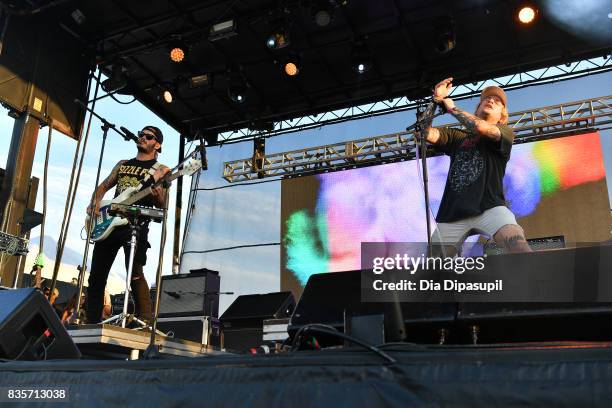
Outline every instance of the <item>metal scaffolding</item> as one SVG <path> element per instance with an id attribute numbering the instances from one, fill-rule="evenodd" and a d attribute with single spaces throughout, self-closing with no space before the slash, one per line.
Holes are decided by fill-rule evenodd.
<path id="1" fill-rule="evenodd" d="M 251 139 L 258 137 L 267 137 L 309 129 L 316 128 L 326 125 L 368 117 L 409 110 L 416 108 L 418 101 L 411 100 L 406 97 L 402 97 L 353 107 L 341 109 L 320 114 L 285 120 L 274 123 L 274 130 L 255 130 L 246 128 L 234 131 L 225 132 L 218 135 L 218 142 L 222 144 Z M 455 100 L 460 100 L 478 96 L 485 87 L 492 85 L 500 86 L 507 91 L 524 87 L 577 78 L 594 74 L 612 71 L 612 54 L 601 57 L 582 60 L 575 62 L 530 71 L 467 84 L 459 85 L 454 88 L 450 95 Z"/>
<path id="2" fill-rule="evenodd" d="M 279 153 L 265 155 L 254 163 L 252 158 L 224 162 L 223 178 L 231 183 L 264 178 L 312 174 L 368 165 L 389 163 L 395 161 L 410 160 L 415 157 L 415 146 L 413 134 L 408 132 L 401 132 L 392 134 Z M 607 128 L 612 122 L 612 95 L 510 113 L 509 126 L 513 128 L 516 135 L 515 143 L 522 143 L 593 128 Z M 456 122 L 446 127 L 461 127 Z"/>

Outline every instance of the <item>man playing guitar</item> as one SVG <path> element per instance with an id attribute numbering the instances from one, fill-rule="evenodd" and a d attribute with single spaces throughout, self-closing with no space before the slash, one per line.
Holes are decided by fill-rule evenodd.
<path id="1" fill-rule="evenodd" d="M 138 133 L 137 154 L 135 158 L 120 161 L 113 169 L 111 173 L 96 189 L 94 200 L 94 214 L 99 215 L 101 201 L 104 196 L 112 187 L 117 186 L 115 190 L 115 198 L 130 187 L 137 187 L 141 190 L 153 184 L 162 178 L 170 169 L 157 162 L 157 156 L 161 151 L 163 135 L 160 129 L 154 126 L 146 126 Z M 97 241 L 94 247 L 91 268 L 88 283 L 88 298 L 86 314 L 87 323 L 97 323 L 101 321 L 103 308 L 104 292 L 110 270 L 119 249 L 124 247 L 126 270 L 128 266 L 131 233 L 128 225 L 124 225 L 114 229 L 105 239 Z M 134 295 L 135 312 L 141 319 L 150 320 L 152 307 L 149 290 L 143 271 L 143 267 L 146 263 L 146 252 L 150 245 L 147 240 L 148 232 L 148 221 L 140 225 L 132 273 L 131 288 Z M 166 189 L 160 187 L 153 187 L 150 195 L 135 203 L 139 205 L 165 208 Z M 92 204 L 86 209 L 89 215 L 92 211 Z"/>

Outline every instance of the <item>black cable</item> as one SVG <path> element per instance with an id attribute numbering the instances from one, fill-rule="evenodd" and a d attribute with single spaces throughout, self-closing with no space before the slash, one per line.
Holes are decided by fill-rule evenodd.
<path id="1" fill-rule="evenodd" d="M 299 336 L 309 331 L 317 332 L 323 334 L 334 336 L 348 341 L 355 344 L 363 347 L 370 351 L 371 351 L 388 361 L 389 363 L 394 364 L 397 362 L 394 358 L 390 356 L 386 353 L 378 348 L 366 342 L 346 334 L 339 332 L 336 330 L 331 330 L 328 328 L 329 326 L 317 324 L 313 324 L 304 326 L 297 332 L 294 341 L 295 345 L 299 340 Z"/>
<path id="2" fill-rule="evenodd" d="M 272 179 L 268 180 L 264 180 L 262 181 L 250 182 L 236 183 L 217 187 L 209 188 L 196 188 L 192 190 L 196 191 L 212 191 L 217 190 L 234 187 L 240 186 L 244 186 L 260 184 L 280 181 L 280 179 Z"/>
<path id="3" fill-rule="evenodd" d="M 118 103 L 123 105 L 127 105 L 132 103 L 136 101 L 136 97 L 132 97 L 134 98 L 130 101 L 128 102 L 123 102 L 118 99 L 114 96 L 114 93 L 109 93 L 111 94 L 108 94 L 114 101 Z"/>
<path id="4" fill-rule="evenodd" d="M 247 248 L 255 247 L 274 246 L 280 245 L 280 242 L 276 242 L 274 243 L 254 244 L 250 244 L 235 246 L 231 247 L 219 248 L 209 250 L 195 251 L 197 250 L 191 251 L 183 251 L 182 255 L 192 253 L 197 254 L 201 254 L 222 251 L 227 250 Z"/>

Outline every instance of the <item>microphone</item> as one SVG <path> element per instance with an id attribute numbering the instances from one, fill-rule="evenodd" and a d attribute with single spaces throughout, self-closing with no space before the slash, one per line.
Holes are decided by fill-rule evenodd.
<path id="1" fill-rule="evenodd" d="M 136 135 L 132 132 L 126 128 L 122 126 L 120 126 L 120 128 L 125 134 L 124 140 L 131 140 L 135 142 L 136 143 L 138 143 L 139 139 L 137 135 Z"/>
<path id="2" fill-rule="evenodd" d="M 168 291 L 164 291 L 166 294 L 176 299 L 178 299 L 182 296 L 176 292 Z"/>

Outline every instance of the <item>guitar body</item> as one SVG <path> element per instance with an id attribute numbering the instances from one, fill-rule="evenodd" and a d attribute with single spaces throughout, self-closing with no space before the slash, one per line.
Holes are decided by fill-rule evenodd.
<path id="1" fill-rule="evenodd" d="M 119 203 L 124 201 L 133 195 L 138 191 L 135 187 L 129 187 L 122 194 L 111 200 L 102 200 L 100 206 L 100 214 L 95 218 L 90 237 L 92 242 L 96 242 L 101 241 L 107 238 L 115 228 L 129 224 L 126 219 L 109 215 L 108 212 L 112 203 Z M 86 219 L 86 227 L 89 226 L 89 215 Z"/>

